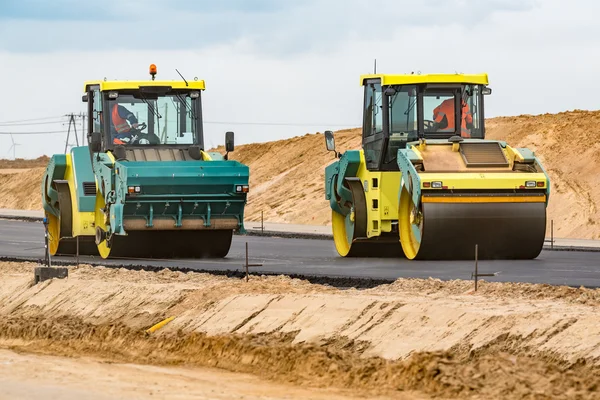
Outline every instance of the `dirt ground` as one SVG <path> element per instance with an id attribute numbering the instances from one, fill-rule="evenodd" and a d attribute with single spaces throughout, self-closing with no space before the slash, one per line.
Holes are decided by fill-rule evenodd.
<path id="1" fill-rule="evenodd" d="M 494 139 L 506 140 L 511 146 L 531 148 L 540 157 L 551 179 L 551 192 L 548 219 L 554 221 L 555 237 L 567 238 L 600 239 L 600 130 L 596 128 L 600 123 L 600 111 L 576 111 L 532 116 L 500 117 L 487 120 L 487 137 Z M 334 160 L 333 154 L 326 151 L 323 134 L 307 134 L 293 139 L 238 146 L 230 156 L 250 166 L 250 181 L 251 187 L 246 214 L 246 221 L 259 221 L 263 211 L 265 221 L 303 224 L 330 225 L 331 212 L 324 193 L 324 168 Z M 0 169 L 0 185 L 4 188 L 0 194 L 0 208 L 41 209 L 39 189 L 44 167 L 38 167 L 31 170 L 16 174 Z M 359 128 L 335 132 L 338 150 L 358 149 L 361 142 Z M 8 167 L 23 168 L 27 166 L 23 160 L 13 163 L 0 159 L 0 168 Z M 46 165 L 41 158 L 30 162 L 30 166 Z"/>
<path id="2" fill-rule="evenodd" d="M 64 396 L 73 396 L 94 386 L 93 396 L 109 393 L 129 398 L 150 393 L 166 399 L 171 388 L 178 388 L 177 398 L 233 398 L 238 395 L 248 398 L 340 398 L 344 397 L 522 399 L 598 398 L 600 387 L 600 327 L 597 316 L 600 303 L 600 290 L 539 285 L 482 282 L 478 293 L 473 292 L 472 282 L 406 279 L 366 290 L 341 290 L 287 277 L 252 277 L 250 281 L 202 274 L 170 271 L 150 272 L 88 266 L 70 267 L 68 279 L 47 281 L 34 286 L 32 282 L 34 264 L 2 262 L 0 268 L 0 349 L 0 388 L 17 393 L 21 384 L 36 383 L 36 389 L 64 390 Z M 152 334 L 145 330 L 168 317 L 175 318 Z M 55 378 L 65 384 L 56 389 Z M 216 382 L 202 387 L 202 380 Z M 45 366 L 53 372 L 44 376 Z"/>
<path id="3" fill-rule="evenodd" d="M 215 368 L 191 367 L 166 367 L 147 365 L 120 363 L 85 357 L 61 357 L 10 351 L 0 349 L 0 399 L 14 399 L 31 400 L 36 399 L 91 400 L 138 399 L 195 399 L 218 400 L 240 399 L 257 400 L 280 399 L 304 399 L 335 400 L 342 399 L 363 398 L 366 396 L 342 389 L 306 389 L 289 384 L 277 383 L 259 378 L 251 374 L 235 373 Z M 404 393 L 400 398 L 408 400 L 416 400 L 424 398 L 416 394 Z M 373 399 L 383 399 L 392 398 L 387 396 L 377 396 Z"/>

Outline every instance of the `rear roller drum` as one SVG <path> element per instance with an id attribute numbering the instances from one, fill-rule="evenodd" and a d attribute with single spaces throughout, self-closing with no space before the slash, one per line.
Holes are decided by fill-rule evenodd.
<path id="1" fill-rule="evenodd" d="M 361 182 L 356 179 L 346 179 L 345 184 L 352 194 L 352 207 L 349 213 L 345 216 L 333 210 L 332 211 L 332 226 L 334 242 L 338 254 L 343 257 L 361 257 L 367 254 L 364 244 L 356 241 L 359 238 L 366 238 L 367 218 L 366 200 Z"/>
<path id="2" fill-rule="evenodd" d="M 332 221 L 334 241 L 336 249 L 341 256 L 350 257 L 402 257 L 403 255 L 401 247 L 398 242 L 398 235 L 390 233 L 384 236 L 356 241 L 350 241 L 353 240 L 354 225 L 348 216 L 345 217 L 334 211 L 332 213 Z"/>
<path id="3" fill-rule="evenodd" d="M 57 255 L 76 255 L 78 250 L 80 256 L 97 256 L 98 252 L 97 247 L 94 241 L 93 237 L 85 236 L 79 238 L 79 249 L 77 249 L 77 238 L 61 239 L 59 251 L 58 250 Z"/>
<path id="4" fill-rule="evenodd" d="M 48 242 L 49 252 L 51 256 L 68 255 L 75 255 L 77 252 L 77 243 L 75 238 L 60 238 L 61 230 L 61 223 L 60 218 L 52 214 L 46 213 L 46 217 L 48 221 Z M 80 239 L 79 255 L 92 255 L 97 254 L 95 246 L 87 240 Z"/>
<path id="5" fill-rule="evenodd" d="M 47 230 L 48 228 L 48 241 L 49 253 L 52 255 L 56 255 L 59 251 L 60 244 L 60 223 L 59 218 L 52 214 L 46 213 L 46 217 L 48 222 Z M 64 251 L 64 249 L 60 249 L 60 250 Z"/>
<path id="6" fill-rule="evenodd" d="M 354 239 L 355 225 L 351 215 L 344 216 L 332 210 L 332 226 L 334 242 L 338 254 L 343 257 L 356 257 L 362 255 L 361 243 L 353 242 Z"/>
<path id="7" fill-rule="evenodd" d="M 346 257 L 398 257 L 402 256 L 401 248 L 398 244 L 398 237 L 392 233 L 386 233 L 379 237 L 367 238 L 367 210 L 363 187 L 358 179 L 347 179 L 346 184 L 349 189 L 352 193 L 352 207 L 350 212 L 345 216 L 337 212 L 332 210 L 332 227 L 335 247 L 339 255 Z"/>
<path id="8" fill-rule="evenodd" d="M 109 240 L 106 232 L 108 231 L 107 226 L 105 212 L 104 214 L 105 201 L 103 196 L 100 192 L 96 194 L 95 209 L 95 225 L 96 229 L 95 238 L 95 242 L 97 246 L 98 252 L 101 257 L 105 259 L 108 258 L 111 253 L 112 247 L 112 238 Z"/>

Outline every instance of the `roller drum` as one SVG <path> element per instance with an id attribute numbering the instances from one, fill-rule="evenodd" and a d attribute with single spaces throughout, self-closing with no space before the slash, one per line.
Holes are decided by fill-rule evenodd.
<path id="1" fill-rule="evenodd" d="M 539 255 L 544 244 L 546 225 L 546 210 L 545 203 L 502 203 L 423 203 L 423 229 L 420 247 L 416 259 L 475 259 L 475 245 L 478 245 L 478 259 L 533 259 Z"/>
<path id="2" fill-rule="evenodd" d="M 231 246 L 233 230 L 205 230 L 201 231 L 181 230 L 168 230 L 166 231 L 132 231 L 124 236 L 113 236 L 110 248 L 110 258 L 117 258 L 210 258 L 222 258 L 226 256 Z"/>

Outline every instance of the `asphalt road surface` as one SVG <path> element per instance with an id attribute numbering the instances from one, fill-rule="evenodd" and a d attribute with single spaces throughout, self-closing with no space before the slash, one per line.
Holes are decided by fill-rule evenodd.
<path id="1" fill-rule="evenodd" d="M 358 278 L 369 278 L 391 280 L 401 277 L 452 279 L 470 279 L 474 268 L 474 261 L 411 261 L 404 259 L 380 259 L 366 258 L 358 259 L 342 258 L 338 256 L 332 240 L 302 239 L 235 235 L 231 249 L 226 259 L 214 260 L 141 260 L 103 260 L 99 257 L 81 257 L 79 262 L 125 265 L 141 265 L 165 267 L 176 267 L 210 271 L 244 270 L 246 241 L 249 247 L 249 262 L 263 266 L 250 268 L 253 272 Z M 483 278 L 489 281 L 502 281 L 540 283 L 575 286 L 600 287 L 600 252 L 566 251 L 543 251 L 537 259 L 524 261 L 479 261 L 479 273 L 500 273 L 496 276 Z M 31 258 L 44 258 L 44 236 L 43 225 L 39 222 L 26 222 L 10 220 L 0 220 L 0 257 Z M 69 261 L 75 259 L 68 257 L 55 257 L 60 261 Z"/>

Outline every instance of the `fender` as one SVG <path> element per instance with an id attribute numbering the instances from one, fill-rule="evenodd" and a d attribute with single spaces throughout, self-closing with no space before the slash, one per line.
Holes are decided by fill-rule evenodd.
<path id="1" fill-rule="evenodd" d="M 346 178 L 357 176 L 358 171 L 361 161 L 361 154 L 362 150 L 349 150 L 344 153 L 339 160 L 326 167 L 326 184 L 325 188 L 326 194 L 326 199 L 330 201 L 330 205 L 333 210 L 343 215 L 350 213 L 350 208 L 345 205 L 352 202 L 352 192 L 345 183 Z"/>
<path id="2" fill-rule="evenodd" d="M 60 206 L 59 210 L 60 232 L 60 238 L 68 238 L 73 236 L 72 215 L 72 206 L 71 193 L 68 181 L 66 180 L 57 180 L 52 181 L 54 186 L 55 184 L 58 195 L 58 199 Z"/>
<path id="3" fill-rule="evenodd" d="M 413 146 L 408 149 L 399 149 L 397 155 L 397 162 L 402 175 L 402 186 L 406 186 L 409 193 L 412 197 L 413 203 L 417 208 L 420 206 L 421 192 L 421 183 L 419 174 L 414 166 L 413 161 L 418 161 L 422 159 L 417 153 L 412 150 Z M 400 196 L 402 192 L 402 188 L 401 186 L 398 196 L 398 205 L 400 200 Z"/>
<path id="4" fill-rule="evenodd" d="M 53 155 L 46 169 L 45 175 L 42 180 L 41 188 L 42 194 L 42 205 L 44 210 L 49 213 L 58 217 L 60 216 L 59 203 L 59 194 L 55 186 L 54 181 L 64 179 L 67 165 L 66 154 L 56 154 L 58 155 Z"/>

